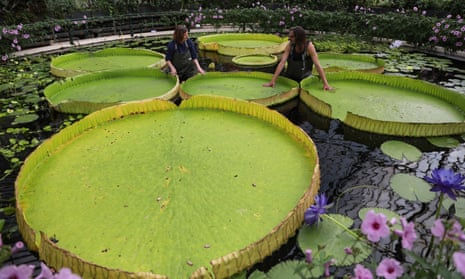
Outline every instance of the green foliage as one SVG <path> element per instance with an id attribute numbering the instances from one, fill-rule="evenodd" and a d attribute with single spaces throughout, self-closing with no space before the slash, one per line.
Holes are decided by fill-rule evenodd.
<path id="1" fill-rule="evenodd" d="M 327 256 L 336 260 L 336 266 L 345 266 L 360 262 L 366 259 L 371 252 L 371 248 L 364 242 L 360 240 L 357 233 L 348 229 L 352 226 L 353 220 L 350 218 L 342 215 L 334 214 L 327 214 L 322 216 L 324 220 L 317 225 L 303 226 L 300 230 L 298 236 L 298 243 L 301 250 L 311 249 L 314 255 L 316 256 L 323 251 Z M 350 256 L 344 253 L 344 249 L 349 248 L 359 251 Z"/>

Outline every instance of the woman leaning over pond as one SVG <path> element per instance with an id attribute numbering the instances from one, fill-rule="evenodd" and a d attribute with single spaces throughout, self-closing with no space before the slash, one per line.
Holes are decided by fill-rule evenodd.
<path id="1" fill-rule="evenodd" d="M 172 76 L 178 75 L 180 82 L 184 81 L 198 73 L 204 74 L 205 72 L 201 67 L 198 61 L 198 56 L 197 51 L 195 45 L 192 40 L 188 36 L 188 31 L 186 27 L 182 25 L 178 25 L 175 29 L 173 35 L 173 40 L 170 41 L 167 48 L 167 53 L 165 59 L 170 71 Z"/>
<path id="2" fill-rule="evenodd" d="M 278 65 L 270 82 L 263 84 L 263 86 L 270 87 L 274 87 L 277 77 L 283 72 L 283 75 L 298 82 L 312 74 L 313 64 L 315 66 L 320 78 L 323 81 L 323 90 L 332 90 L 332 87 L 328 83 L 323 69 L 320 64 L 316 50 L 312 42 L 307 40 L 305 31 L 302 27 L 298 26 L 293 28 L 289 32 L 289 41 L 285 48 L 284 52 Z M 287 62 L 287 66 L 284 73 L 283 70 Z"/>

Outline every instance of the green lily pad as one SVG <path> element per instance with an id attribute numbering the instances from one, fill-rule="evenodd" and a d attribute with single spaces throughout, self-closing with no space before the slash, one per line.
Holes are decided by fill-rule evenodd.
<path id="1" fill-rule="evenodd" d="M 427 137 L 426 139 L 432 144 L 438 147 L 451 148 L 457 147 L 460 143 L 457 139 L 451 137 L 447 137 L 445 136 L 443 137 Z"/>
<path id="2" fill-rule="evenodd" d="M 315 145 L 305 133 L 281 114 L 256 103 L 217 97 L 196 96 L 184 101 L 179 107 L 170 101 L 156 100 L 119 105 L 97 111 L 62 130 L 37 148 L 26 160 L 16 180 L 17 217 L 20 231 L 29 248 L 36 251 L 47 264 L 57 269 L 67 266 L 84 278 L 99 278 L 116 277 L 126 279 L 142 276 L 152 278 L 227 278 L 261 261 L 288 240 L 302 224 L 304 212 L 310 205 L 319 188 L 319 166 Z"/>
<path id="3" fill-rule="evenodd" d="M 324 272 L 323 266 L 315 266 L 311 271 L 309 264 L 303 261 L 290 260 L 288 261 L 280 262 L 280 263 L 272 267 L 272 269 L 266 273 L 266 274 L 260 271 L 256 271 L 251 274 L 248 279 L 280 279 L 284 278 L 289 279 L 298 279 L 319 278 Z"/>
<path id="4" fill-rule="evenodd" d="M 457 198 L 456 202 L 448 198 L 444 198 L 442 204 L 444 208 L 449 209 L 449 207 L 453 204 L 455 204 L 455 215 L 460 218 L 465 218 L 465 198 Z"/>
<path id="5" fill-rule="evenodd" d="M 272 66 L 276 64 L 279 58 L 275 55 L 269 54 L 271 55 L 259 54 L 252 54 L 250 55 L 246 55 L 236 56 L 232 58 L 232 62 L 237 65 L 239 66 L 254 67 L 259 67 Z"/>
<path id="6" fill-rule="evenodd" d="M 380 147 L 381 151 L 385 154 L 395 159 L 400 160 L 407 159 L 410 161 L 416 161 L 420 159 L 422 155 L 422 153 L 419 149 L 412 145 L 401 141 L 391 140 L 392 141 L 387 141 L 383 143 Z"/>
<path id="7" fill-rule="evenodd" d="M 435 196 L 435 193 L 430 191 L 431 185 L 422 179 L 415 176 L 407 174 L 400 173 L 392 176 L 390 182 L 391 188 L 398 194 L 402 197 L 408 200 L 414 201 L 429 202 L 433 200 Z"/>
<path id="8" fill-rule="evenodd" d="M 349 71 L 353 70 L 365 72 L 380 73 L 384 73 L 384 66 L 385 62 L 381 59 L 377 59 L 372 56 L 352 54 L 328 53 L 320 53 L 318 56 L 321 65 L 325 70 L 325 72 L 344 71 Z M 315 68 L 314 70 L 316 74 L 317 73 Z"/>
<path id="9" fill-rule="evenodd" d="M 372 207 L 368 208 L 363 208 L 359 210 L 359 218 L 362 220 L 364 220 L 366 215 L 368 211 L 372 210 L 376 213 L 381 213 L 385 215 L 388 221 L 392 220 L 394 218 L 399 221 L 401 217 L 400 215 L 399 215 L 395 212 L 388 209 L 375 207 Z M 397 222 L 393 227 L 393 229 L 402 229 L 400 222 Z"/>
<path id="10" fill-rule="evenodd" d="M 56 76 L 63 77 L 68 77 L 86 73 L 107 70 L 112 70 L 134 68 L 150 67 L 161 68 L 165 63 L 164 58 L 164 54 L 146 49 L 128 48 L 118 48 L 108 48 L 94 52 L 76 52 L 59 56 L 52 59 L 50 66 L 51 66 L 51 73 Z"/>
<path id="11" fill-rule="evenodd" d="M 213 34 L 201 36 L 197 38 L 198 46 L 199 50 L 205 50 L 218 52 L 220 54 L 228 56 L 234 56 L 260 54 L 274 54 L 283 52 L 288 41 L 287 38 L 283 38 L 279 36 L 271 34 L 255 33 L 225 33 L 221 34 Z"/>
<path id="12" fill-rule="evenodd" d="M 331 258 L 335 258 L 337 266 L 345 266 L 360 262 L 367 258 L 371 253 L 371 248 L 366 242 L 358 238 L 357 234 L 349 229 L 353 225 L 353 220 L 346 216 L 335 214 L 327 214 L 322 216 L 324 220 L 317 225 L 308 226 L 308 225 L 303 226 L 299 231 L 298 236 L 298 243 L 301 250 L 311 249 L 316 258 L 321 251 L 317 248 L 324 247 L 323 252 Z M 347 256 L 344 249 L 348 247 L 355 249 L 359 249 L 359 253 L 355 256 Z"/>
<path id="13" fill-rule="evenodd" d="M 39 117 L 40 116 L 34 113 L 30 113 L 30 114 L 19 115 L 15 117 L 15 118 L 12 123 L 14 125 L 30 123 L 36 121 Z"/>
<path id="14" fill-rule="evenodd" d="M 297 97 L 299 93 L 298 82 L 281 76 L 277 78 L 275 87 L 264 87 L 263 84 L 271 80 L 273 74 L 261 72 L 209 72 L 204 75 L 198 75 L 189 79 L 180 85 L 180 95 L 183 99 L 187 99 L 192 96 L 203 95 L 221 96 L 226 97 L 252 101 L 268 106 L 280 104 Z"/>
<path id="15" fill-rule="evenodd" d="M 387 135 L 420 137 L 454 135 L 465 133 L 465 96 L 453 91 L 424 81 L 403 77 L 360 72 L 356 71 L 346 71 L 326 74 L 328 81 L 335 89 L 329 92 L 324 90 L 318 77 L 312 76 L 301 81 L 302 90 L 300 96 L 302 102 L 317 113 L 327 117 L 342 120 L 346 125 L 359 130 Z"/>
<path id="16" fill-rule="evenodd" d="M 172 99 L 177 95 L 179 87 L 179 80 L 175 77 L 166 74 L 157 69 L 143 68 L 137 69 L 127 69 L 96 72 L 69 78 L 64 81 L 58 81 L 48 86 L 44 90 L 44 94 L 52 107 L 58 111 L 69 113 L 89 113 L 112 105 L 152 99 L 157 99 L 168 100 Z"/>

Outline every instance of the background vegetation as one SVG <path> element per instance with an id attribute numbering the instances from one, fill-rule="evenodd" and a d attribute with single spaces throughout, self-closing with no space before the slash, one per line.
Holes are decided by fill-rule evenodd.
<path id="1" fill-rule="evenodd" d="M 136 1 L 122 0 L 1 0 L 0 23 L 2 30 L 0 41 L 0 54 L 5 62 L 11 52 L 68 39 L 72 43 L 77 39 L 115 34 L 130 34 L 172 29 L 175 24 L 185 23 L 191 28 L 201 25 L 212 25 L 218 28 L 225 25 L 236 27 L 243 31 L 248 30 L 255 32 L 282 33 L 292 26 L 301 25 L 311 32 L 331 32 L 341 34 L 352 34 L 365 38 L 379 38 L 405 41 L 419 48 L 441 46 L 447 51 L 464 51 L 465 25 L 462 18 L 465 13 L 465 1 L 441 0 L 310 0 L 269 1 L 265 2 L 246 0 L 216 1 L 198 0 L 140 0 Z"/>

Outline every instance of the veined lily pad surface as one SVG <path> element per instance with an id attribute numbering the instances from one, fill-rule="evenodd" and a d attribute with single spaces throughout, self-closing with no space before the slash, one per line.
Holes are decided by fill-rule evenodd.
<path id="1" fill-rule="evenodd" d="M 76 52 L 59 56 L 52 59 L 51 64 L 51 73 L 56 76 L 64 77 L 68 77 L 90 72 L 121 69 L 147 67 L 152 67 L 159 68 L 165 64 L 164 58 L 164 54 L 146 49 L 116 48 L 108 48 L 94 52 Z"/>
<path id="2" fill-rule="evenodd" d="M 129 69 L 105 71 L 98 72 L 81 75 L 64 80 L 55 82 L 44 89 L 44 93 L 51 106 L 58 111 L 69 113 L 89 113 L 102 108 L 121 103 L 134 102 L 149 99 L 157 99 L 170 100 L 178 94 L 179 86 L 179 81 L 177 78 L 162 72 L 158 69 L 148 68 L 141 68 L 137 69 Z"/>
<path id="3" fill-rule="evenodd" d="M 290 79 L 283 77 L 278 77 L 275 87 L 263 87 L 263 84 L 271 80 L 273 74 L 260 72 L 208 72 L 204 75 L 198 75 L 188 80 L 180 85 L 180 96 L 185 99 L 198 95 L 207 95 L 228 97 L 252 101 L 268 106 L 283 103 L 299 95 L 298 83 Z"/>
<path id="4" fill-rule="evenodd" d="M 381 59 L 378 59 L 372 56 L 352 54 L 328 53 L 319 53 L 319 59 L 320 63 L 326 72 L 330 72 L 349 71 L 353 70 L 365 72 L 380 73 L 384 73 L 384 66 L 385 62 Z"/>
<path id="5" fill-rule="evenodd" d="M 224 34 L 217 34 L 201 36 L 197 38 L 198 46 L 200 50 L 217 51 L 219 54 L 231 56 L 235 56 L 257 54 L 274 54 L 283 52 L 288 39 L 272 34 L 252 33 L 226 33 Z"/>
<path id="6" fill-rule="evenodd" d="M 232 60 L 233 63 L 239 66 L 252 67 L 257 67 L 272 66 L 276 64 L 279 58 L 275 55 L 269 54 L 271 55 L 259 54 L 252 54 L 250 55 L 244 55 L 233 57 Z"/>
<path id="7" fill-rule="evenodd" d="M 336 89 L 332 91 L 324 91 L 318 78 L 314 76 L 301 81 L 302 90 L 300 96 L 302 101 L 309 107 L 316 112 L 327 117 L 339 119 L 349 126 L 364 131 L 390 135 L 419 137 L 461 134 L 465 132 L 465 96 L 451 90 L 419 80 L 396 76 L 350 71 L 350 72 L 327 73 L 328 82 Z"/>
<path id="8" fill-rule="evenodd" d="M 97 111 L 61 131 L 38 147 L 26 160 L 16 180 L 17 217 L 20 230 L 28 247 L 39 252 L 40 258 L 57 269 L 66 265 L 85 278 L 226 278 L 251 266 L 270 254 L 288 240 L 302 224 L 304 212 L 311 204 L 319 188 L 319 168 L 318 157 L 314 143 L 304 132 L 279 113 L 260 104 L 226 98 L 199 96 L 183 101 L 178 108 L 173 102 L 157 100 L 115 106 Z"/>

